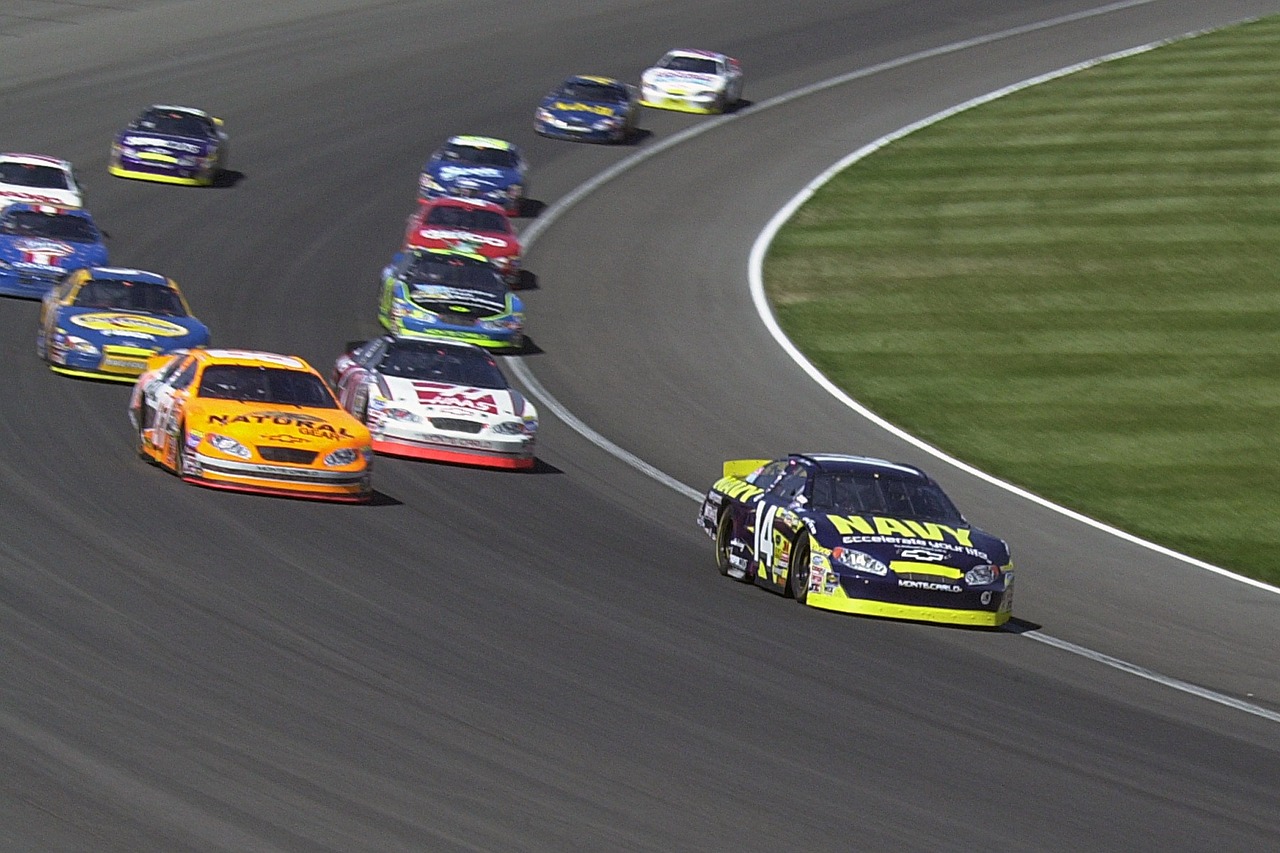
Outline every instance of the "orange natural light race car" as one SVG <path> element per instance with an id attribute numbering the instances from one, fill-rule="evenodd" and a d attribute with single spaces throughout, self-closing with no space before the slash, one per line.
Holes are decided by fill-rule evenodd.
<path id="1" fill-rule="evenodd" d="M 139 456 L 174 472 L 185 481 L 205 486 L 265 494 L 351 502 L 367 502 L 372 495 L 370 477 L 373 456 L 368 428 L 341 408 L 321 376 L 301 357 L 262 352 L 197 348 L 153 356 L 136 384 L 130 402 L 130 417 L 136 432 Z"/>

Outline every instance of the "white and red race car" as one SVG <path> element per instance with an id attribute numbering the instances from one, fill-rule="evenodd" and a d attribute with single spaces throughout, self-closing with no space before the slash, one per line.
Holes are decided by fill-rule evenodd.
<path id="1" fill-rule="evenodd" d="M 641 104 L 651 107 L 697 113 L 722 113 L 736 106 L 741 99 L 743 87 L 743 74 L 739 61 L 724 54 L 712 51 L 684 49 L 675 49 L 668 52 L 653 66 L 643 71 L 641 79 Z"/>
<path id="2" fill-rule="evenodd" d="M 1 153 L 0 158 L 0 210 L 8 205 L 19 202 L 73 208 L 83 207 L 83 193 L 72 166 L 68 161 L 41 155 L 17 153 Z"/>
<path id="3" fill-rule="evenodd" d="M 510 385 L 493 357 L 478 346 L 454 341 L 386 336 L 355 344 L 334 363 L 333 380 L 341 405 L 371 429 L 373 451 L 385 454 L 506 469 L 520 469 L 533 467 L 538 418 L 536 408 Z"/>
<path id="4" fill-rule="evenodd" d="M 405 235 L 404 248 L 415 248 L 461 250 L 481 255 L 495 267 L 509 286 L 517 287 L 521 279 L 521 244 L 505 210 L 499 205 L 485 200 L 447 196 L 419 201 L 418 209 L 408 219 Z"/>

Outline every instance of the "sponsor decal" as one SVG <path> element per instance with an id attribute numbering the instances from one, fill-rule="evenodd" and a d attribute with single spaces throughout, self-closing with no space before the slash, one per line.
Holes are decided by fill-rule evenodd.
<path id="1" fill-rule="evenodd" d="M 434 228 L 419 229 L 418 235 L 425 240 L 452 241 L 463 241 L 482 244 L 499 248 L 507 248 L 510 241 L 499 237 L 485 235 L 477 232 Z"/>
<path id="2" fill-rule="evenodd" d="M 28 264 L 47 267 L 58 267 L 61 259 L 74 254 L 76 250 L 73 246 L 60 241 L 43 239 L 28 239 L 19 241 L 15 246 L 22 254 L 22 262 Z"/>
<path id="3" fill-rule="evenodd" d="M 551 109 L 564 111 L 577 112 L 585 112 L 605 117 L 609 117 L 615 115 L 615 108 L 604 105 L 590 104 L 579 102 L 570 102 L 558 101 L 551 104 Z"/>
<path id="4" fill-rule="evenodd" d="M 505 174 L 499 168 L 487 167 L 461 166 L 444 166 L 439 169 L 439 176 L 445 180 L 453 180 L 462 176 L 471 177 L 501 178 Z"/>
<path id="5" fill-rule="evenodd" d="M 898 580 L 898 587 L 952 593 L 959 593 L 963 591 L 961 586 L 953 584 L 938 582 L 903 579 Z"/>
<path id="6" fill-rule="evenodd" d="M 490 415 L 497 415 L 500 409 L 492 392 L 484 389 L 465 388 L 439 383 L 416 381 L 413 384 L 419 403 L 426 406 L 455 408 L 473 412 L 479 412 Z"/>
<path id="7" fill-rule="evenodd" d="M 887 517 L 875 516 L 868 518 L 859 515 L 841 516 L 828 513 L 827 518 L 841 535 L 852 535 L 858 533 L 869 535 L 876 534 L 887 537 L 897 537 L 919 539 L 931 542 L 942 542 L 950 539 L 963 546 L 971 546 L 971 531 L 966 528 L 957 528 L 933 522 L 921 522 L 910 519 L 898 519 Z"/>
<path id="8" fill-rule="evenodd" d="M 187 329 L 177 324 L 156 318 L 133 314 L 119 313 L 90 313 L 75 315 L 69 318 L 69 322 L 87 329 L 104 333 L 115 333 L 130 337 L 150 336 L 175 337 L 189 334 Z"/>
<path id="9" fill-rule="evenodd" d="M 980 601 L 982 605 L 989 605 L 992 599 L 992 592 L 988 590 L 982 592 L 980 596 Z"/>
<path id="10" fill-rule="evenodd" d="M 154 147 L 170 149 L 199 155 L 203 150 L 202 146 L 182 141 L 151 137 L 131 136 L 124 139 L 124 144 L 136 147 Z"/>
<path id="11" fill-rule="evenodd" d="M 283 433 L 275 435 L 265 436 L 263 440 L 281 444 L 288 444 L 307 443 L 307 439 L 296 435 Z"/>
<path id="12" fill-rule="evenodd" d="M 919 548 L 906 548 L 900 551 L 900 556 L 905 559 L 923 562 L 939 562 L 944 561 L 949 557 L 946 553 L 934 550 Z"/>
<path id="13" fill-rule="evenodd" d="M 332 439 L 343 437 L 354 437 L 344 426 L 335 426 L 318 417 L 294 412 L 260 411 L 245 414 L 231 415 L 214 414 L 207 417 L 210 425 L 252 424 L 262 426 L 294 427 L 300 435 Z"/>
<path id="14" fill-rule="evenodd" d="M 713 489 L 731 498 L 743 501 L 748 501 L 763 494 L 763 490 L 742 480 L 731 477 L 726 477 L 717 482 L 713 487 Z"/>

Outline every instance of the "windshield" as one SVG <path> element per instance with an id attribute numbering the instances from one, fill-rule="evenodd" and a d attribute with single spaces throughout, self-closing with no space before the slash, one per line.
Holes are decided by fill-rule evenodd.
<path id="1" fill-rule="evenodd" d="M 848 514 L 883 514 L 907 518 L 916 518 L 953 524 L 963 524 L 962 516 L 943 491 L 934 483 L 916 478 L 905 478 L 870 472 L 848 472 L 818 475 L 814 481 L 811 505 L 813 509 Z"/>
<path id="2" fill-rule="evenodd" d="M 442 153 L 443 159 L 471 165 L 496 167 L 510 169 L 516 168 L 518 163 L 515 151 L 459 144 L 447 144 L 444 148 Z"/>
<path id="3" fill-rule="evenodd" d="M 0 233 L 7 235 L 45 238 L 87 243 L 98 242 L 99 233 L 94 225 L 84 217 L 75 215 L 53 214 L 26 210 L 13 212 L 0 220 Z"/>
<path id="4" fill-rule="evenodd" d="M 209 365 L 203 372 L 199 386 L 198 397 L 332 409 L 338 406 L 327 387 L 319 377 L 306 371 L 281 368 L 238 365 Z"/>
<path id="5" fill-rule="evenodd" d="M 0 164 L 0 183 L 47 189 L 69 189 L 67 178 L 63 170 L 53 166 L 7 161 Z"/>
<path id="6" fill-rule="evenodd" d="M 386 352 L 376 370 L 387 376 L 491 389 L 504 389 L 508 387 L 506 380 L 492 357 L 486 353 L 464 348 L 443 346 L 424 341 L 397 341 Z"/>
<path id="7" fill-rule="evenodd" d="M 495 211 L 448 205 L 434 207 L 429 213 L 425 224 L 451 227 L 475 231 L 493 231 L 505 233 L 509 231 L 509 222 L 504 215 Z"/>
<path id="8" fill-rule="evenodd" d="M 564 84 L 555 95 L 560 98 L 580 101 L 614 103 L 626 100 L 627 96 L 619 86 L 581 81 L 575 81 Z"/>
<path id="9" fill-rule="evenodd" d="M 706 58 L 683 56 L 669 56 L 659 66 L 669 70 L 705 74 L 719 74 L 718 64 L 715 60 Z"/>
<path id="10" fill-rule="evenodd" d="M 507 287 L 492 266 L 483 260 L 459 256 L 444 257 L 430 254 L 419 256 L 408 270 L 407 281 L 411 288 L 415 290 L 435 287 L 477 290 L 496 296 L 505 296 Z"/>
<path id="11" fill-rule="evenodd" d="M 169 286 L 152 282 L 111 279 L 96 279 L 87 282 L 81 286 L 72 303 L 74 307 L 139 311 L 158 315 L 184 317 L 188 314 L 177 291 Z"/>
<path id="12" fill-rule="evenodd" d="M 203 117 L 180 111 L 168 110 L 149 110 L 135 122 L 135 129 L 167 135 L 205 137 L 211 135 L 210 121 Z"/>

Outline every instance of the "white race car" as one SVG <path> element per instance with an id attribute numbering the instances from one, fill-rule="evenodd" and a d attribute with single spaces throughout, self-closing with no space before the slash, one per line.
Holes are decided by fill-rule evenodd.
<path id="1" fill-rule="evenodd" d="M 454 341 L 386 336 L 353 345 L 335 364 L 333 378 L 341 405 L 370 427 L 374 452 L 425 459 L 511 469 L 533 467 L 538 422 L 536 408 L 511 386 L 491 355 L 478 346 Z"/>
<path id="2" fill-rule="evenodd" d="M 41 155 L 14 153 L 2 153 L 0 157 L 0 208 L 19 202 L 74 208 L 83 207 L 83 193 L 72 166 L 68 161 Z"/>
<path id="3" fill-rule="evenodd" d="M 722 53 L 700 50 L 676 49 L 668 52 L 652 67 L 642 73 L 641 104 L 651 107 L 698 113 L 721 113 L 734 107 L 742 97 L 743 81 L 742 69 L 738 61 Z"/>

